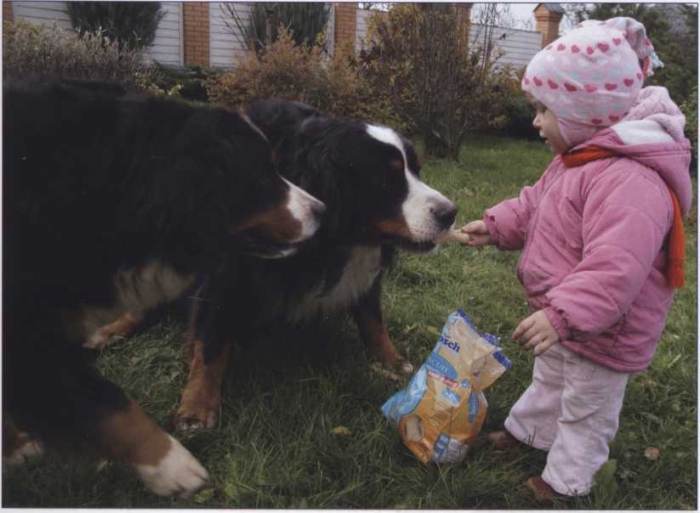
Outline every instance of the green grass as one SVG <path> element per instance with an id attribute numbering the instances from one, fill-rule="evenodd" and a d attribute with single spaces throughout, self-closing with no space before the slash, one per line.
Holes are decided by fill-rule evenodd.
<path id="1" fill-rule="evenodd" d="M 189 500 L 160 499 L 147 492 L 130 469 L 117 463 L 66 462 L 48 457 L 3 474 L 3 505 L 22 507 L 130 507 L 239 508 L 530 509 L 538 507 L 522 484 L 527 477 L 541 473 L 546 455 L 529 447 L 503 453 L 491 451 L 481 440 L 464 463 L 439 467 L 422 465 L 402 444 L 395 430 L 382 417 L 379 406 L 401 386 L 370 372 L 353 323 L 339 318 L 312 331 L 284 333 L 249 350 L 237 352 L 226 382 L 225 402 L 218 427 L 213 432 L 179 437 L 212 474 L 205 488 Z M 697 448 L 697 267 L 697 219 L 693 216 L 688 223 L 688 285 L 679 291 L 652 367 L 630 381 L 618 435 L 610 448 L 613 462 L 591 495 L 556 507 L 574 509 L 696 509 Z M 453 244 L 427 256 L 402 254 L 385 281 L 384 308 L 389 330 L 398 349 L 418 367 L 428 355 L 448 314 L 460 307 L 472 315 L 478 327 L 502 337 L 505 352 L 515 364 L 486 394 L 491 405 L 482 433 L 500 427 L 510 407 L 530 381 L 532 356 L 521 351 L 508 336 L 527 312 L 525 296 L 514 274 L 518 253 L 501 253 L 493 248 L 467 249 Z M 424 179 L 460 204 L 459 224 L 481 217 L 483 209 L 517 193 L 523 185 L 533 183 L 552 158 L 542 144 L 494 138 L 479 138 L 466 143 L 459 165 L 428 159 L 424 165 Z M 169 430 L 186 375 L 181 359 L 182 326 L 169 320 L 108 348 L 98 361 L 104 373 L 123 386 L 155 420 Z M 643 455 L 648 446 L 660 449 L 661 459 L 652 462 Z M 346 426 L 352 433 L 343 437 L 330 432 L 336 426 Z"/>

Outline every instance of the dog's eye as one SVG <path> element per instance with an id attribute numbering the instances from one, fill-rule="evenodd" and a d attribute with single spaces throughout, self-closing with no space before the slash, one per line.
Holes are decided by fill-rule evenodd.
<path id="1" fill-rule="evenodd" d="M 390 161 L 390 169 L 393 171 L 399 172 L 404 170 L 404 163 L 402 159 L 397 158 Z"/>

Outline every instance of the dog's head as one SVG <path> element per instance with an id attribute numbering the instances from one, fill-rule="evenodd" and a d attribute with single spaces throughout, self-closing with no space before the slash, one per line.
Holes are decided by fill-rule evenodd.
<path id="1" fill-rule="evenodd" d="M 265 258 L 279 258 L 294 254 L 303 243 L 314 235 L 319 228 L 326 205 L 279 174 L 277 158 L 264 134 L 246 115 L 237 115 L 237 130 L 227 130 L 229 136 L 239 131 L 246 131 L 247 137 L 233 137 L 235 142 L 228 141 L 235 171 L 227 174 L 229 226 L 235 251 L 242 252 Z"/>
<path id="2" fill-rule="evenodd" d="M 435 247 L 437 239 L 454 224 L 457 207 L 441 194 L 424 183 L 420 177 L 420 163 L 413 146 L 390 128 L 366 123 L 358 120 L 328 118 L 308 107 L 297 103 L 273 101 L 258 103 L 248 110 L 253 120 L 264 127 L 272 145 L 280 152 L 280 167 L 282 174 L 325 203 L 328 208 L 321 231 L 328 237 L 355 243 L 394 243 L 415 251 L 427 251 Z"/>

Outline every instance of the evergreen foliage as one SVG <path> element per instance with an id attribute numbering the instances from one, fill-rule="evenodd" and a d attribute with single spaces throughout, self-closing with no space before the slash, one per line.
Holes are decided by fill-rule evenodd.
<path id="1" fill-rule="evenodd" d="M 125 47 L 130 50 L 146 48 L 153 43 L 158 25 L 163 16 L 160 2 L 67 2 L 67 10 L 74 28 L 82 35 L 101 31 L 106 38 L 117 41 L 120 50 Z"/>

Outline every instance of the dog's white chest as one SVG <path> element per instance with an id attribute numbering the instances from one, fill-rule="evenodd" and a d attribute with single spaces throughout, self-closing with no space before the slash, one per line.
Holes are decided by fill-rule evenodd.
<path id="1" fill-rule="evenodd" d="M 180 274 L 171 267 L 158 261 L 153 261 L 142 267 L 125 269 L 121 271 L 115 276 L 113 281 L 116 292 L 116 302 L 109 308 L 96 308 L 88 307 L 84 308 L 83 325 L 86 333 L 91 334 L 100 327 L 113 321 L 124 312 L 129 312 L 138 316 L 161 304 L 178 298 L 194 280 L 194 276 Z"/>
<path id="2" fill-rule="evenodd" d="M 331 290 L 324 293 L 326 288 L 324 283 L 302 298 L 298 305 L 289 312 L 289 319 L 294 322 L 320 315 L 330 314 L 335 312 L 348 310 L 352 306 L 364 295 L 368 292 L 381 269 L 381 250 L 376 247 L 355 247 L 339 281 Z"/>

